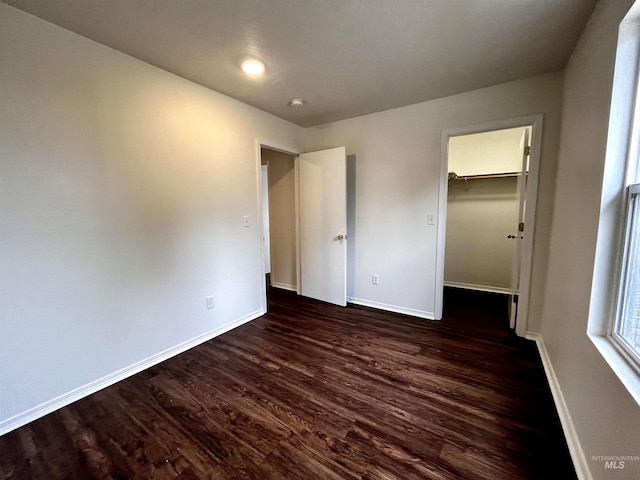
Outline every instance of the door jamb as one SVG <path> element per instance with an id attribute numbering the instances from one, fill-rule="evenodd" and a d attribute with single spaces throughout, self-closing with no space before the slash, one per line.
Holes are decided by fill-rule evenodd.
<path id="1" fill-rule="evenodd" d="M 543 114 L 536 114 L 527 116 L 452 128 L 443 130 L 441 136 L 441 164 L 440 183 L 438 201 L 438 226 L 436 244 L 436 274 L 434 308 L 436 320 L 442 319 L 444 287 L 444 267 L 446 232 L 447 199 L 448 189 L 448 145 L 451 137 L 519 127 L 531 126 L 531 148 L 525 213 L 526 223 L 522 248 L 522 268 L 520 274 L 519 302 L 518 307 L 519 311 L 515 330 L 517 335 L 525 336 L 527 331 L 533 248 L 536 220 L 536 204 L 538 189 L 539 166 L 541 157 Z"/>
<path id="2" fill-rule="evenodd" d="M 298 192 L 298 156 L 300 153 L 299 149 L 289 146 L 282 145 L 272 141 L 259 138 L 256 138 L 255 143 L 256 167 L 257 191 L 259 217 L 259 231 L 264 232 L 264 226 L 262 223 L 262 214 L 264 206 L 262 200 L 261 164 L 262 164 L 261 149 L 264 148 L 281 152 L 294 156 L 295 194 L 295 218 L 296 252 L 297 288 L 297 293 L 300 294 L 300 272 L 299 243 Z M 267 313 L 267 303 L 265 278 L 266 274 L 264 266 L 264 255 L 262 245 L 260 241 L 260 250 L 261 272 L 260 276 L 262 313 Z"/>

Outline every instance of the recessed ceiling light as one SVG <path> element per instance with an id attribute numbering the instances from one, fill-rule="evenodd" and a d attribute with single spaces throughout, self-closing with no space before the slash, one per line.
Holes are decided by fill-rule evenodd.
<path id="1" fill-rule="evenodd" d="M 265 67 L 263 63 L 257 60 L 253 59 L 248 59 L 243 62 L 241 66 L 243 71 L 248 75 L 255 76 L 261 75 L 265 71 Z"/>
<path id="2" fill-rule="evenodd" d="M 302 107 L 305 103 L 306 102 L 302 99 L 298 98 L 292 98 L 288 103 L 289 106 L 292 107 Z"/>

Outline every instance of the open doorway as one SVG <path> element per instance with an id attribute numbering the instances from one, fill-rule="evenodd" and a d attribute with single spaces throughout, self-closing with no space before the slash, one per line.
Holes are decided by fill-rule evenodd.
<path id="1" fill-rule="evenodd" d="M 509 319 L 514 327 L 517 306 L 510 297 L 518 294 L 520 253 L 519 242 L 520 206 L 525 201 L 524 196 L 528 167 L 524 150 L 528 145 L 531 127 L 527 126 L 459 136 L 449 138 L 448 173 L 448 184 L 445 255 L 445 289 L 469 290 L 492 295 L 474 295 L 503 305 L 505 319 Z"/>
<path id="2" fill-rule="evenodd" d="M 259 189 L 263 226 L 262 256 L 264 260 L 263 309 L 267 309 L 267 282 L 270 287 L 294 291 L 300 295 L 343 306 L 347 305 L 347 160 L 345 147 L 336 147 L 318 151 L 296 154 L 258 142 Z"/>
<path id="3" fill-rule="evenodd" d="M 446 297 L 458 299 L 465 296 L 476 299 L 483 299 L 494 305 L 498 305 L 510 327 L 520 335 L 525 335 L 531 267 L 541 128 L 542 116 L 532 116 L 483 126 L 467 127 L 443 132 L 443 176 L 439 210 L 442 227 L 439 232 L 438 249 L 439 273 L 442 285 L 436 293 L 436 306 L 442 308 Z"/>
<path id="4" fill-rule="evenodd" d="M 296 223 L 296 200 L 295 155 L 261 146 L 262 213 L 263 217 L 263 254 L 265 273 L 265 283 L 269 286 L 276 288 L 294 291 L 298 289 Z"/>

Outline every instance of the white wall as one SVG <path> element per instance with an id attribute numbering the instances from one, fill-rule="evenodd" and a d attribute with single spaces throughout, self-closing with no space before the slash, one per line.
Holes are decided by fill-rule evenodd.
<path id="1" fill-rule="evenodd" d="M 488 179 L 475 179 L 449 182 L 448 194 L 445 259 L 445 285 L 507 293 L 511 291 L 513 268 L 516 251 L 516 240 L 507 238 L 507 234 L 517 234 L 519 200 L 517 193 L 517 177 Z"/>
<path id="2" fill-rule="evenodd" d="M 271 240 L 270 244 L 271 252 L 271 284 L 275 287 L 296 291 L 297 287 L 296 240 L 295 195 L 295 181 L 294 156 L 273 150 L 263 149 L 262 159 L 268 161 L 269 183 L 269 211 Z"/>
<path id="3" fill-rule="evenodd" d="M 258 195 L 259 169 L 256 164 L 256 136 L 298 148 L 302 129 L 0 3 L 0 312 L 0 431 L 10 429 L 42 412 L 74 397 L 69 392 L 82 393 L 101 385 L 100 379 L 111 380 L 163 355 L 191 340 L 202 341 L 220 329 L 261 313 L 260 215 Z M 215 295 L 215 309 L 206 310 L 205 296 Z M 252 227 L 243 228 L 243 215 L 249 215 Z"/>
<path id="4" fill-rule="evenodd" d="M 544 113 L 543 149 L 540 170 L 540 193 L 538 197 L 538 220 L 533 256 L 534 264 L 528 327 L 535 331 L 539 324 L 547 256 L 547 248 L 555 174 L 561 103 L 562 73 L 553 73 L 492 87 L 308 129 L 306 151 L 345 145 L 349 154 L 355 155 L 355 217 L 356 229 L 352 300 L 365 304 L 430 317 L 434 312 L 436 226 L 427 225 L 427 215 L 438 211 L 438 191 L 440 179 L 441 131 L 445 129 L 482 123 L 540 113 Z M 378 274 L 381 280 L 377 286 L 371 284 L 371 274 Z M 444 219 L 439 219 L 439 224 L 444 226 Z"/>
<path id="5" fill-rule="evenodd" d="M 500 173 L 515 172 L 522 170 L 522 139 L 526 127 L 518 127 L 474 134 L 451 137 L 449 141 L 448 162 L 448 172 L 454 172 L 459 176 Z"/>
<path id="6" fill-rule="evenodd" d="M 604 462 L 592 460 L 593 455 L 640 455 L 640 410 L 588 338 L 586 334 L 605 152 L 618 24 L 631 4 L 631 0 L 601 0 L 575 50 L 565 72 L 564 103 L 562 131 L 549 258 L 541 331 L 542 337 L 586 460 L 585 464 L 594 479 L 640 479 L 640 462 L 626 462 L 624 470 L 605 470 Z"/>

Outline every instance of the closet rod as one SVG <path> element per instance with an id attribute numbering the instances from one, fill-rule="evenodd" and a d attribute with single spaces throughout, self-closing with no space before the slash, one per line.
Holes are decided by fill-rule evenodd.
<path id="1" fill-rule="evenodd" d="M 459 176 L 454 172 L 450 172 L 448 176 L 448 180 L 459 180 L 482 179 L 504 178 L 511 177 L 515 177 L 520 176 L 523 172 L 513 172 L 490 174 L 483 174 L 471 175 Z"/>

